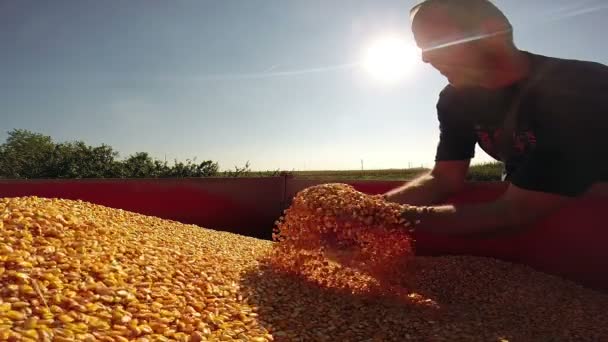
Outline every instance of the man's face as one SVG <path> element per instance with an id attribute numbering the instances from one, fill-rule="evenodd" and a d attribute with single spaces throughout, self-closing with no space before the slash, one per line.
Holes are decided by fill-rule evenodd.
<path id="1" fill-rule="evenodd" d="M 432 18 L 427 14 L 422 18 L 414 21 L 412 29 L 418 46 L 423 50 L 422 55 L 423 62 L 430 64 L 448 79 L 449 83 L 455 87 L 482 86 L 489 76 L 491 69 L 488 64 L 487 56 L 483 55 L 483 50 L 480 46 L 481 41 L 474 41 L 451 44 L 471 37 L 470 33 L 465 32 L 450 19 L 446 12 L 436 9 Z"/>

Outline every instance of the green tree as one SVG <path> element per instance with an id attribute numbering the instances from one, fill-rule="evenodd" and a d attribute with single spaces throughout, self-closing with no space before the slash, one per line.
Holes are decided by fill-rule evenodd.
<path id="1" fill-rule="evenodd" d="M 25 179 L 50 177 L 52 173 L 49 163 L 56 145 L 49 136 L 21 129 L 16 129 L 9 132 L 6 142 L 0 146 L 0 176 L 8 178 L 27 178 Z"/>
<path id="2" fill-rule="evenodd" d="M 165 160 L 164 162 L 157 159 L 155 160 L 154 161 L 154 176 L 158 178 L 166 178 L 171 177 L 172 169 L 173 168 L 169 167 L 167 162 Z"/>
<path id="3" fill-rule="evenodd" d="M 219 171 L 219 163 L 215 162 L 208 160 L 209 161 L 204 161 L 198 164 L 195 164 L 195 170 L 194 177 L 208 177 L 217 175 Z"/>
<path id="4" fill-rule="evenodd" d="M 123 162 L 124 166 L 125 176 L 128 178 L 149 178 L 156 177 L 155 172 L 156 168 L 155 163 L 148 153 L 144 152 L 138 152 L 129 157 Z"/>
<path id="5" fill-rule="evenodd" d="M 185 163 L 176 161 L 170 172 L 170 177 L 182 178 L 191 177 L 208 177 L 215 176 L 219 171 L 219 167 L 218 163 L 211 161 L 204 161 L 200 163 L 196 163 L 196 158 L 192 159 L 194 160 L 187 159 Z"/>
<path id="6" fill-rule="evenodd" d="M 49 136 L 25 130 L 17 129 L 9 132 L 6 142 L 0 146 L 0 178 L 60 178 L 64 179 L 85 178 L 128 178 L 207 177 L 217 175 L 219 168 L 218 163 L 211 161 L 196 162 L 196 157 L 192 160 L 188 159 L 185 163 L 176 161 L 172 168 L 165 162 L 153 159 L 147 152 L 138 152 L 122 161 L 117 160 L 119 154 L 110 145 L 90 146 L 82 141 L 67 142 L 56 144 Z"/>
<path id="7" fill-rule="evenodd" d="M 89 146 L 80 140 L 75 142 L 63 143 L 56 145 L 51 163 L 54 174 L 52 176 L 56 178 L 108 178 L 123 177 L 121 166 L 114 160 L 118 156 L 118 152 L 114 151 L 112 147 L 104 144 L 96 147 Z"/>

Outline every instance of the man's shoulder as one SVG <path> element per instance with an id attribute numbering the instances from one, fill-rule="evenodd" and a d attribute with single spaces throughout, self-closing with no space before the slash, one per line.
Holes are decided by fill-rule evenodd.
<path id="1" fill-rule="evenodd" d="M 539 82 L 542 86 L 554 89 L 561 87 L 571 88 L 581 86 L 591 87 L 595 85 L 602 87 L 608 83 L 608 66 L 598 62 L 583 60 L 552 57 L 526 52 L 531 58 L 533 62 L 533 71 L 539 74 Z"/>
<path id="2" fill-rule="evenodd" d="M 591 70 L 608 71 L 608 66 L 604 64 L 598 62 L 586 60 L 548 56 L 540 54 L 530 53 L 532 52 L 522 51 L 529 55 L 533 59 L 540 62 L 553 64 L 557 68 L 561 68 L 569 70 L 570 68 L 581 70 Z"/>
<path id="3" fill-rule="evenodd" d="M 539 55 L 532 55 L 535 61 L 540 63 L 535 63 L 536 80 L 532 82 L 531 94 L 534 94 L 536 106 L 538 110 L 555 114 L 560 112 L 567 113 L 576 112 L 580 115 L 594 116 L 600 112 L 608 111 L 608 99 L 605 94 L 608 87 L 608 66 L 597 62 L 543 56 Z"/>

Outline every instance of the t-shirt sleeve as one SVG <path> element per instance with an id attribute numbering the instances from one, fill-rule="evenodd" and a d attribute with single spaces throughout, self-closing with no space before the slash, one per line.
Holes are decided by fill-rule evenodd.
<path id="1" fill-rule="evenodd" d="M 470 121 L 466 120 L 466 108 L 456 94 L 447 87 L 440 95 L 437 105 L 437 111 L 440 132 L 439 141 L 436 151 L 435 161 L 445 161 L 468 160 L 473 158 L 475 153 L 475 146 L 477 139 L 473 126 Z"/>

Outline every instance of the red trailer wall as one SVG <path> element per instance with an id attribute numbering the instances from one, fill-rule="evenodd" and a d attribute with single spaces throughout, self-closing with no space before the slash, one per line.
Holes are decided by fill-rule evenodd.
<path id="1" fill-rule="evenodd" d="M 311 181 L 281 177 L 269 178 L 199 179 L 109 180 L 42 180 L 22 181 L 0 180 L 0 197 L 30 196 L 53 197 L 76 199 L 205 227 L 263 238 L 269 238 L 275 221 L 298 191 L 310 186 L 330 181 Z M 524 233 L 510 237 L 478 239 L 461 239 L 419 234 L 415 236 L 417 253 L 423 255 L 452 254 L 464 254 L 494 257 L 526 264 L 546 272 L 561 275 L 588 286 L 608 291 L 608 226 L 608 191 L 601 187 L 591 194 L 532 227 Z M 449 202 L 458 203 L 487 201 L 498 197 L 507 188 L 505 183 L 469 183 L 463 192 L 452 198 Z M 347 183 L 366 193 L 373 194 L 381 193 L 404 183 L 389 181 L 357 181 Z"/>
<path id="2" fill-rule="evenodd" d="M 272 178 L 239 178 L 221 179 L 217 178 L 197 179 L 101 180 L 30 180 L 26 181 L 8 180 L 0 180 L 0 197 L 17 197 L 22 196 L 57 197 L 67 199 L 78 199 L 114 208 L 118 208 L 139 213 L 225 231 L 263 238 L 270 238 L 273 223 L 280 214 L 283 204 L 285 180 L 281 176 Z"/>

